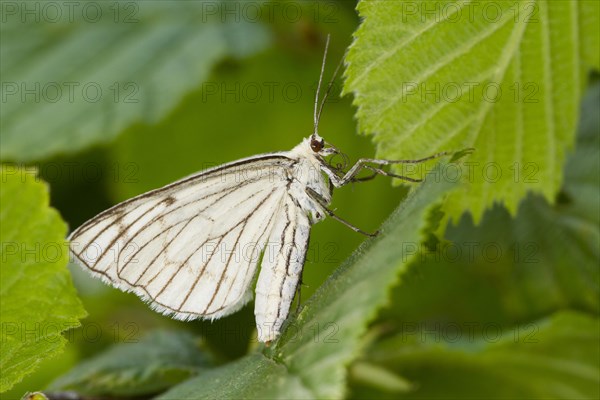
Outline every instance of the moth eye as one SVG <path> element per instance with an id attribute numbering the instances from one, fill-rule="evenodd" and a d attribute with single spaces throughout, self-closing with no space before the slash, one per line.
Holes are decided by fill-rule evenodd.
<path id="1" fill-rule="evenodd" d="M 311 143 L 311 148 L 314 152 L 318 152 L 322 150 L 324 146 L 324 140 L 319 140 L 321 141 L 316 140 L 312 140 Z"/>

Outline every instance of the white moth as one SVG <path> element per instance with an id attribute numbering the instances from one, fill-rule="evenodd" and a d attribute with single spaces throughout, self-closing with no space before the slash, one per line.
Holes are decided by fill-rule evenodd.
<path id="1" fill-rule="evenodd" d="M 328 215 L 346 224 L 357 232 L 367 234 L 339 218 L 329 208 L 333 187 L 340 187 L 352 182 L 370 179 L 379 174 L 415 181 L 419 181 L 383 171 L 380 166 L 395 163 L 412 163 L 424 161 L 446 153 L 442 153 L 420 160 L 401 160 L 397 161 L 362 159 L 346 171 L 327 162 L 325 157 L 341 153 L 317 134 L 319 118 L 333 79 L 317 111 L 319 92 L 327 52 L 328 38 L 315 102 L 314 133 L 290 151 L 258 155 L 209 169 L 120 203 L 86 222 L 69 235 L 71 253 L 75 261 L 95 276 L 124 291 L 131 291 L 150 303 L 153 309 L 177 319 L 217 319 L 237 311 L 252 298 L 252 285 L 261 255 L 262 260 L 255 291 L 255 315 L 259 341 L 268 343 L 277 338 L 286 319 L 299 285 L 307 251 L 311 226 Z M 362 169 L 369 169 L 373 174 L 364 178 L 356 178 Z"/>

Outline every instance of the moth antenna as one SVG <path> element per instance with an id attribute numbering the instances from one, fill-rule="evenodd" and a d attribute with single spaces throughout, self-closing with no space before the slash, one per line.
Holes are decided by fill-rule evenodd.
<path id="1" fill-rule="evenodd" d="M 319 119 L 318 118 L 318 106 L 319 100 L 320 90 L 325 68 L 330 38 L 330 34 L 328 34 L 326 40 L 324 52 L 321 69 L 320 75 L 316 92 L 314 106 L 314 129 L 313 134 L 317 134 L 318 123 Z"/>
<path id="2" fill-rule="evenodd" d="M 318 121 L 319 121 L 327 98 L 333 86 L 334 82 L 341 67 L 343 63 L 344 58 L 342 57 L 335 70 L 329 83 L 319 108 L 319 110 L 316 117 L 316 122 L 315 131 L 316 133 L 316 126 L 318 126 Z"/>

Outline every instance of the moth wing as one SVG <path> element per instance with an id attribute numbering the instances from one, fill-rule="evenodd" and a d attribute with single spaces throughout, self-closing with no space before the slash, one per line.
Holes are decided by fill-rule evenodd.
<path id="1" fill-rule="evenodd" d="M 307 254 L 311 225 L 307 212 L 289 197 L 286 197 L 280 210 L 270 234 L 268 245 L 264 252 L 261 264 L 261 272 L 258 278 L 256 287 L 255 314 L 258 333 L 258 340 L 262 342 L 269 342 L 277 337 L 284 322 L 287 318 L 301 278 Z"/>
<path id="2" fill-rule="evenodd" d="M 244 305 L 251 297 L 249 287 L 254 277 L 258 260 L 265 246 L 286 193 L 287 173 L 295 162 L 281 153 L 242 160 L 199 173 L 159 189 L 141 195 L 116 205 L 83 224 L 70 235 L 70 249 L 75 261 L 94 275 L 122 290 L 133 292 L 150 303 L 154 309 L 178 319 L 217 318 L 233 313 Z"/>

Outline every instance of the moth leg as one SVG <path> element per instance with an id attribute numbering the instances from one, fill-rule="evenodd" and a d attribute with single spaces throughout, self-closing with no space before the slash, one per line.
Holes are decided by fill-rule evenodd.
<path id="1" fill-rule="evenodd" d="M 335 186 L 334 185 L 331 179 L 328 179 L 328 187 L 330 195 L 333 193 L 333 190 Z"/>
<path id="2" fill-rule="evenodd" d="M 390 173 L 368 164 L 373 164 L 383 166 L 397 164 L 415 164 L 420 163 L 443 156 L 451 154 L 450 152 L 444 151 L 424 158 L 413 160 L 393 160 L 371 159 L 364 158 L 357 161 L 348 171 L 343 177 L 338 176 L 333 170 L 324 166 L 323 170 L 328 176 L 336 187 L 344 186 L 350 182 L 363 180 L 363 178 L 355 178 L 363 169 L 369 169 L 377 174 L 388 176 L 413 182 L 418 182 L 422 181 L 407 177 Z M 372 179 L 375 175 L 367 177 L 365 180 Z"/>
<path id="3" fill-rule="evenodd" d="M 359 182 L 363 182 L 368 181 L 373 179 L 379 175 L 387 176 L 401 179 L 412 182 L 422 182 L 422 179 L 416 179 L 400 175 L 394 174 L 372 166 L 368 165 L 363 165 L 360 169 L 368 169 L 374 172 L 372 174 L 364 177 L 355 177 L 361 170 L 357 171 L 355 175 L 350 177 L 349 178 L 347 183 Z M 332 192 L 335 185 L 332 179 L 330 177 L 329 180 L 330 192 Z M 338 181 L 344 180 L 344 176 L 338 176 Z"/>
<path id="4" fill-rule="evenodd" d="M 418 183 L 424 181 L 421 179 L 412 178 L 405 176 L 399 175 L 388 172 L 380 168 L 373 167 L 369 165 L 366 165 L 362 168 L 368 169 L 375 172 L 373 175 L 366 177 L 369 179 L 373 179 L 375 176 L 380 175 L 396 178 L 401 179 L 406 181 Z M 355 177 L 353 181 L 354 181 L 358 180 Z M 357 178 L 361 180 L 363 179 L 361 178 Z"/>
<path id="5" fill-rule="evenodd" d="M 306 190 L 307 194 L 321 206 L 322 208 L 329 216 L 345 225 L 354 231 L 362 234 L 369 237 L 374 237 L 378 235 L 379 231 L 373 233 L 369 233 L 353 225 L 347 221 L 336 215 L 332 210 L 328 208 L 325 202 L 319 194 L 309 187 L 307 187 Z"/>

